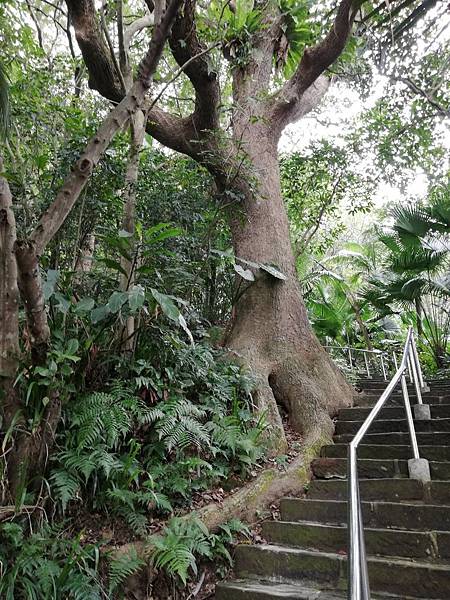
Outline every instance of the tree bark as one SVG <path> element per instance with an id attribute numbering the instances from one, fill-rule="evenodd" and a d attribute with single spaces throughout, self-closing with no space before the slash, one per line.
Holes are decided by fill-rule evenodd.
<path id="1" fill-rule="evenodd" d="M 19 292 L 17 284 L 17 266 L 14 251 L 14 245 L 16 241 L 16 227 L 12 203 L 12 197 L 7 180 L 0 176 L 0 405 L 3 418 L 3 429 L 7 431 L 20 409 L 19 399 L 14 387 L 14 383 L 19 363 L 20 348 L 19 343 Z M 3 164 L 0 157 L 0 173 L 3 169 Z"/>
<path id="2" fill-rule="evenodd" d="M 255 273 L 256 281 L 250 285 L 235 306 L 233 323 L 225 344 L 251 368 L 257 380 L 256 397 L 260 410 L 266 411 L 273 430 L 273 439 L 284 445 L 284 433 L 277 402 L 285 408 L 295 429 L 304 434 L 315 435 L 333 430 L 330 415 L 335 414 L 339 408 L 352 403 L 352 391 L 321 346 L 312 331 L 301 295 L 289 233 L 289 224 L 281 192 L 276 140 L 265 126 L 253 127 L 238 132 L 239 138 L 252 165 L 257 187 L 253 188 L 243 181 L 238 192 L 245 196 L 239 207 L 234 206 L 230 212 L 230 223 L 233 245 L 236 257 L 259 264 L 273 265 L 285 275 L 286 280 L 280 280 L 261 270 Z"/>
<path id="3" fill-rule="evenodd" d="M 139 159 L 145 135 L 146 114 L 142 111 L 138 111 L 134 117 L 130 120 L 130 144 L 129 157 L 125 177 L 123 218 L 122 225 L 123 229 L 132 236 L 135 236 L 135 219 L 136 189 L 139 172 Z M 130 260 L 122 256 L 121 265 L 125 272 L 121 278 L 121 290 L 126 291 L 133 285 L 135 262 L 133 259 L 133 255 L 136 250 L 136 245 L 131 236 L 130 255 Z M 123 334 L 124 344 L 124 349 L 130 353 L 134 350 L 135 317 L 131 315 L 127 318 Z"/>

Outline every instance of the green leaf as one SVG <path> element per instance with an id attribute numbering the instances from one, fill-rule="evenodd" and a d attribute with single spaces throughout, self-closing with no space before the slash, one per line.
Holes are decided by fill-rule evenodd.
<path id="1" fill-rule="evenodd" d="M 244 280 L 249 281 L 255 281 L 255 278 L 253 272 L 249 269 L 245 269 L 241 266 L 237 264 L 234 264 L 234 269 Z"/>
<path id="2" fill-rule="evenodd" d="M 120 230 L 118 234 L 120 238 L 129 238 L 133 237 L 133 233 L 127 231 L 123 229 L 121 230 Z"/>
<path id="3" fill-rule="evenodd" d="M 43 289 L 44 299 L 47 302 L 53 294 L 54 294 L 59 275 L 59 272 L 56 270 L 47 270 L 46 280 L 43 285 Z"/>
<path id="4" fill-rule="evenodd" d="M 57 303 L 56 306 L 57 310 L 64 314 L 67 314 L 70 309 L 71 305 L 71 302 L 61 294 L 60 293 L 56 293 L 55 292 L 54 297 Z"/>
<path id="5" fill-rule="evenodd" d="M 111 295 L 108 301 L 107 305 L 111 313 L 115 314 L 119 312 L 124 304 L 127 302 L 128 297 L 128 293 L 124 292 L 114 291 Z"/>
<path id="6" fill-rule="evenodd" d="M 180 312 L 178 319 L 179 324 L 189 337 L 191 344 L 194 344 L 194 340 L 191 332 L 187 325 L 187 324 L 182 314 Z"/>
<path id="7" fill-rule="evenodd" d="M 94 309 L 91 313 L 91 321 L 94 325 L 98 323 L 107 318 L 110 314 L 110 310 L 107 304 L 103 306 L 100 306 Z"/>
<path id="8" fill-rule="evenodd" d="M 172 320 L 179 323 L 180 312 L 178 308 L 175 304 L 170 297 L 165 294 L 161 293 L 153 288 L 150 290 L 154 298 L 160 306 L 165 315 Z"/>
<path id="9" fill-rule="evenodd" d="M 108 267 L 118 272 L 119 272 L 125 276 L 129 276 L 125 270 L 120 263 L 108 258 L 100 258 L 102 259 L 97 259 Z"/>
<path id="10" fill-rule="evenodd" d="M 140 285 L 135 285 L 128 291 L 128 299 L 130 310 L 133 312 L 135 312 L 142 307 L 145 301 L 145 293 L 144 288 Z"/>
<path id="11" fill-rule="evenodd" d="M 285 275 L 274 266 L 269 264 L 262 264 L 261 263 L 260 268 L 268 273 L 275 278 L 281 280 L 285 280 L 287 279 Z"/>
<path id="12" fill-rule="evenodd" d="M 65 350 L 66 354 L 73 355 L 75 355 L 79 348 L 79 343 L 77 339 L 73 338 L 71 338 L 68 342 Z"/>
<path id="13" fill-rule="evenodd" d="M 90 298 L 83 298 L 74 306 L 74 311 L 77 315 L 81 315 L 91 311 L 94 307 L 95 303 L 94 299 Z"/>
<path id="14" fill-rule="evenodd" d="M 245 25 L 248 15 L 252 12 L 254 5 L 254 0 L 236 0 L 236 5 L 235 20 L 236 26 L 239 30 Z"/>

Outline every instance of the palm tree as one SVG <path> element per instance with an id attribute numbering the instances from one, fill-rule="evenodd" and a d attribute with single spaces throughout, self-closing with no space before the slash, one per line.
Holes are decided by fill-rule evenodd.
<path id="1" fill-rule="evenodd" d="M 379 239 L 387 250 L 383 272 L 373 273 L 363 296 L 375 307 L 381 317 L 404 310 L 414 310 L 418 334 L 426 339 L 432 349 L 437 367 L 443 367 L 447 343 L 450 336 L 449 308 L 450 304 L 450 279 L 449 275 L 450 255 L 450 199 L 448 189 L 443 186 L 433 188 L 428 205 L 418 203 L 414 205 L 397 206 L 390 212 L 395 221 L 390 229 L 379 232 Z"/>

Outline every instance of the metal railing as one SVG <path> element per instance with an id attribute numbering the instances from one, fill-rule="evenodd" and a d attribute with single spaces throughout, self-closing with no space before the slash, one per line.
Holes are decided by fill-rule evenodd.
<path id="1" fill-rule="evenodd" d="M 412 328 L 409 328 L 401 362 L 395 374 L 350 444 L 348 451 L 348 529 L 349 543 L 348 554 L 349 558 L 348 573 L 348 600 L 370 600 L 370 590 L 364 536 L 362 512 L 357 464 L 357 449 L 363 438 L 400 381 L 401 383 L 405 410 L 411 442 L 413 458 L 408 461 L 409 477 L 425 482 L 430 480 L 430 475 L 428 461 L 420 458 L 413 416 L 409 398 L 406 374 L 408 372 L 414 384 L 417 397 L 418 407 L 415 418 L 426 419 L 430 418 L 429 405 L 423 405 L 422 391 L 429 391 L 424 381 Z"/>
<path id="2" fill-rule="evenodd" d="M 377 349 L 372 350 L 347 346 L 329 345 L 325 345 L 324 348 L 328 350 L 339 350 L 347 358 L 350 369 L 354 370 L 357 366 L 357 362 L 356 358 L 359 352 L 363 354 L 364 366 L 368 378 L 371 378 L 376 372 L 372 363 L 371 366 L 371 360 L 376 362 L 380 361 L 381 372 L 385 381 L 388 375 L 390 362 L 393 366 L 397 367 L 397 358 L 395 352 L 392 352 L 392 362 L 388 352 Z"/>

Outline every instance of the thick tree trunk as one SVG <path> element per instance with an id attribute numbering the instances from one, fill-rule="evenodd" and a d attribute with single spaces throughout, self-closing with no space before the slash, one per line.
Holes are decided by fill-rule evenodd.
<path id="1" fill-rule="evenodd" d="M 241 137 L 246 151 L 253 164 L 255 183 L 241 182 L 240 191 L 245 196 L 240 206 L 233 206 L 230 221 L 235 256 L 259 264 L 273 265 L 286 276 L 286 280 L 281 280 L 260 269 L 256 274 L 256 281 L 250 284 L 235 306 L 233 323 L 226 342 L 236 355 L 251 367 L 257 379 L 257 400 L 260 410 L 267 411 L 268 419 L 273 428 L 275 440 L 284 446 L 284 435 L 277 402 L 285 408 L 295 429 L 308 436 L 319 437 L 332 430 L 331 417 L 339 408 L 351 404 L 352 391 L 319 343 L 312 331 L 300 291 L 290 239 L 288 220 L 281 193 L 276 142 L 261 128 L 254 125 Z"/>

